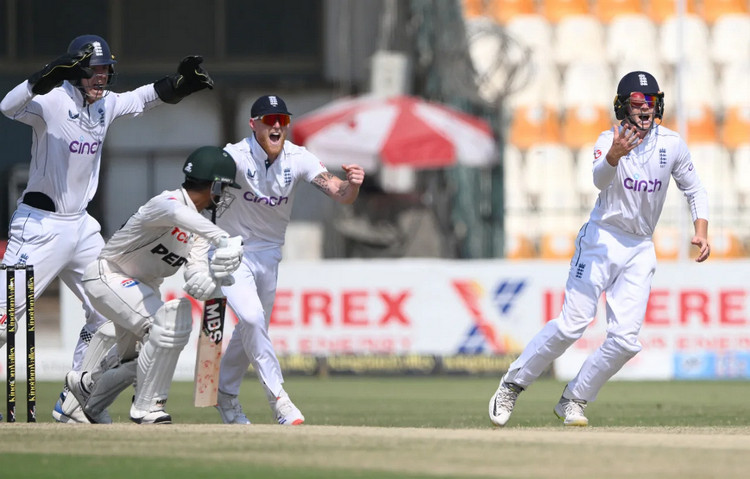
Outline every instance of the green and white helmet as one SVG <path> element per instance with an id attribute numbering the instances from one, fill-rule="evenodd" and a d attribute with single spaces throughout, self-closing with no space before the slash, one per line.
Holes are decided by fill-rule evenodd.
<path id="1" fill-rule="evenodd" d="M 235 182 L 236 168 L 235 160 L 228 153 L 219 147 L 209 146 L 203 146 L 192 152 L 188 157 L 183 167 L 183 172 L 187 178 L 196 181 L 203 181 L 218 182 L 236 188 L 240 188 L 239 184 Z"/>

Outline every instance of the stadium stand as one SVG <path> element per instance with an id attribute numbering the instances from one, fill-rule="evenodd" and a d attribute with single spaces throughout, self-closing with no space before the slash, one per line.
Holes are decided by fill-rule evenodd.
<path id="1" fill-rule="evenodd" d="M 506 173 L 508 182 L 519 192 L 510 195 L 506 187 L 506 203 L 514 208 L 508 223 L 507 253 L 523 259 L 534 250 L 542 258 L 566 258 L 573 251 L 560 246 L 572 245 L 570 228 L 580 226 L 599 195 L 591 180 L 591 149 L 599 133 L 613 124 L 612 101 L 617 80 L 629 71 L 644 70 L 655 74 L 666 97 L 664 125 L 681 133 L 690 146 L 700 176 L 708 189 L 711 212 L 709 233 L 715 242 L 714 255 L 721 258 L 750 257 L 750 216 L 743 213 L 750 205 L 750 111 L 750 0 L 686 0 L 683 15 L 678 15 L 678 0 L 466 0 L 467 16 L 480 14 L 497 22 L 510 37 L 529 52 L 523 60 L 512 60 L 527 67 L 527 79 L 504 103 L 508 143 L 515 152 L 507 155 Z M 684 197 L 673 183 L 669 189 L 658 233 L 654 238 L 660 259 L 675 259 L 692 251 L 685 230 L 690 228 L 690 217 Z M 544 176 L 550 168 L 559 174 L 550 187 Z M 678 123 L 678 114 L 685 115 Z"/>

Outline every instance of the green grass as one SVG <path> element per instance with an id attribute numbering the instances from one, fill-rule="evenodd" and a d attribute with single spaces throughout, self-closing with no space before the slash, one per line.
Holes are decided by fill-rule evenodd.
<path id="1" fill-rule="evenodd" d="M 244 380 L 240 399 L 254 426 L 219 425 L 219 414 L 212 408 L 192 407 L 192 383 L 174 383 L 167 408 L 175 420 L 173 426 L 136 426 L 127 421 L 131 391 L 124 392 L 110 410 L 117 426 L 55 425 L 50 413 L 62 385 L 58 382 L 38 384 L 37 424 L 22 424 L 25 384 L 19 383 L 18 424 L 0 424 L 0 477 L 51 478 L 234 478 L 239 477 L 290 478 L 549 477 L 657 477 L 662 478 L 745 477 L 750 464 L 750 416 L 747 412 L 750 382 L 609 382 L 587 410 L 591 428 L 564 428 L 552 412 L 565 384 L 547 379 L 539 381 L 521 395 L 507 428 L 493 429 L 487 417 L 487 404 L 500 378 L 440 377 L 332 377 L 326 378 L 288 377 L 286 388 L 306 417 L 306 426 L 289 428 L 275 425 L 262 390 L 254 377 Z"/>
<path id="2" fill-rule="evenodd" d="M 488 427 L 487 404 L 500 378 L 441 377 L 391 377 L 383 378 L 338 376 L 323 379 L 308 377 L 289 377 L 285 386 L 295 403 L 305 414 L 307 424 L 322 425 L 393 427 L 472 428 Z M 611 381 L 602 390 L 597 401 L 590 404 L 587 411 L 592 427 L 750 426 L 747 402 L 750 397 L 750 382 L 743 381 L 647 382 Z M 565 383 L 549 380 L 539 380 L 520 396 L 509 427 L 547 427 L 559 425 L 552 411 Z M 219 424 L 219 414 L 212 408 L 196 408 L 192 406 L 192 382 L 174 382 L 167 407 L 175 422 L 181 424 Z M 248 378 L 243 383 L 240 397 L 246 413 L 253 423 L 271 425 L 274 421 L 260 386 L 254 378 Z M 61 388 L 61 383 L 43 382 L 38 385 L 37 414 L 39 422 L 52 422 L 51 411 Z M 115 422 L 127 422 L 132 390 L 126 390 L 110 410 Z M 23 414 L 25 386 L 21 381 L 18 385 L 18 421 L 26 421 Z"/>

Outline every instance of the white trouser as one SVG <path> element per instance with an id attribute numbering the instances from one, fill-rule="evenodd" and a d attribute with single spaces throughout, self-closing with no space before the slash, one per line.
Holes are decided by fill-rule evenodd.
<path id="1" fill-rule="evenodd" d="M 519 358 L 511 364 L 504 380 L 526 387 L 534 381 L 572 344 L 583 335 L 586 328 L 595 318 L 598 300 L 602 293 L 606 294 L 607 315 L 607 335 L 603 344 L 587 358 L 576 377 L 568 385 L 566 393 L 571 398 L 593 401 L 601 388 L 627 361 L 640 351 L 641 347 L 638 337 L 644 318 L 656 265 L 653 242 L 648 238 L 602 228 L 590 221 L 581 229 L 576 242 L 577 247 L 571 263 L 562 311 L 559 317 L 547 323 L 525 348 Z"/>
<path id="2" fill-rule="evenodd" d="M 142 340 L 151 324 L 154 316 L 164 304 L 161 298 L 159 290 L 124 274 L 105 260 L 97 260 L 86 268 L 83 278 L 83 282 L 86 293 L 94 307 L 112 321 L 115 327 L 117 351 L 122 362 L 132 359 L 137 356 L 136 344 Z"/>
<path id="3" fill-rule="evenodd" d="M 235 285 L 222 288 L 229 304 L 239 320 L 225 353 L 221 361 L 219 388 L 222 392 L 234 395 L 238 394 L 243 376 L 251 362 L 270 400 L 281 394 L 283 381 L 282 372 L 268 333 L 268 327 L 275 298 L 279 263 L 281 259 L 281 248 L 244 253 L 242 264 L 234 274 Z"/>
<path id="4" fill-rule="evenodd" d="M 100 226 L 96 220 L 85 212 L 74 215 L 62 215 L 33 208 L 22 203 L 18 207 L 11 220 L 9 240 L 3 263 L 9 265 L 24 263 L 34 266 L 35 298 L 39 297 L 56 277 L 60 278 L 82 303 L 87 322 L 81 332 L 74 354 L 72 368 L 79 370 L 89 340 L 96 330 L 106 319 L 94 309 L 85 294 L 81 281 L 85 267 L 96 259 L 104 245 L 100 232 Z M 25 317 L 25 296 L 16 294 L 16 316 L 20 319 Z M 5 311 L 6 303 L 6 292 L 4 286 L 0 294 L 0 311 Z M 25 284 L 25 273 L 21 270 L 17 273 L 17 284 Z M 4 324 L 5 318 L 0 319 Z"/>

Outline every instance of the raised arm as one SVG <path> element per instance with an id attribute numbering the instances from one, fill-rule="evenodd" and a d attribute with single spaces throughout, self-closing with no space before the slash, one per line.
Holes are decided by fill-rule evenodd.
<path id="1" fill-rule="evenodd" d="M 359 165 L 353 164 L 348 165 L 341 165 L 346 174 L 346 180 L 342 180 L 328 171 L 321 173 L 313 179 L 312 184 L 336 201 L 342 204 L 350 204 L 354 202 L 358 196 L 360 188 L 363 182 L 365 174 L 363 169 Z"/>

